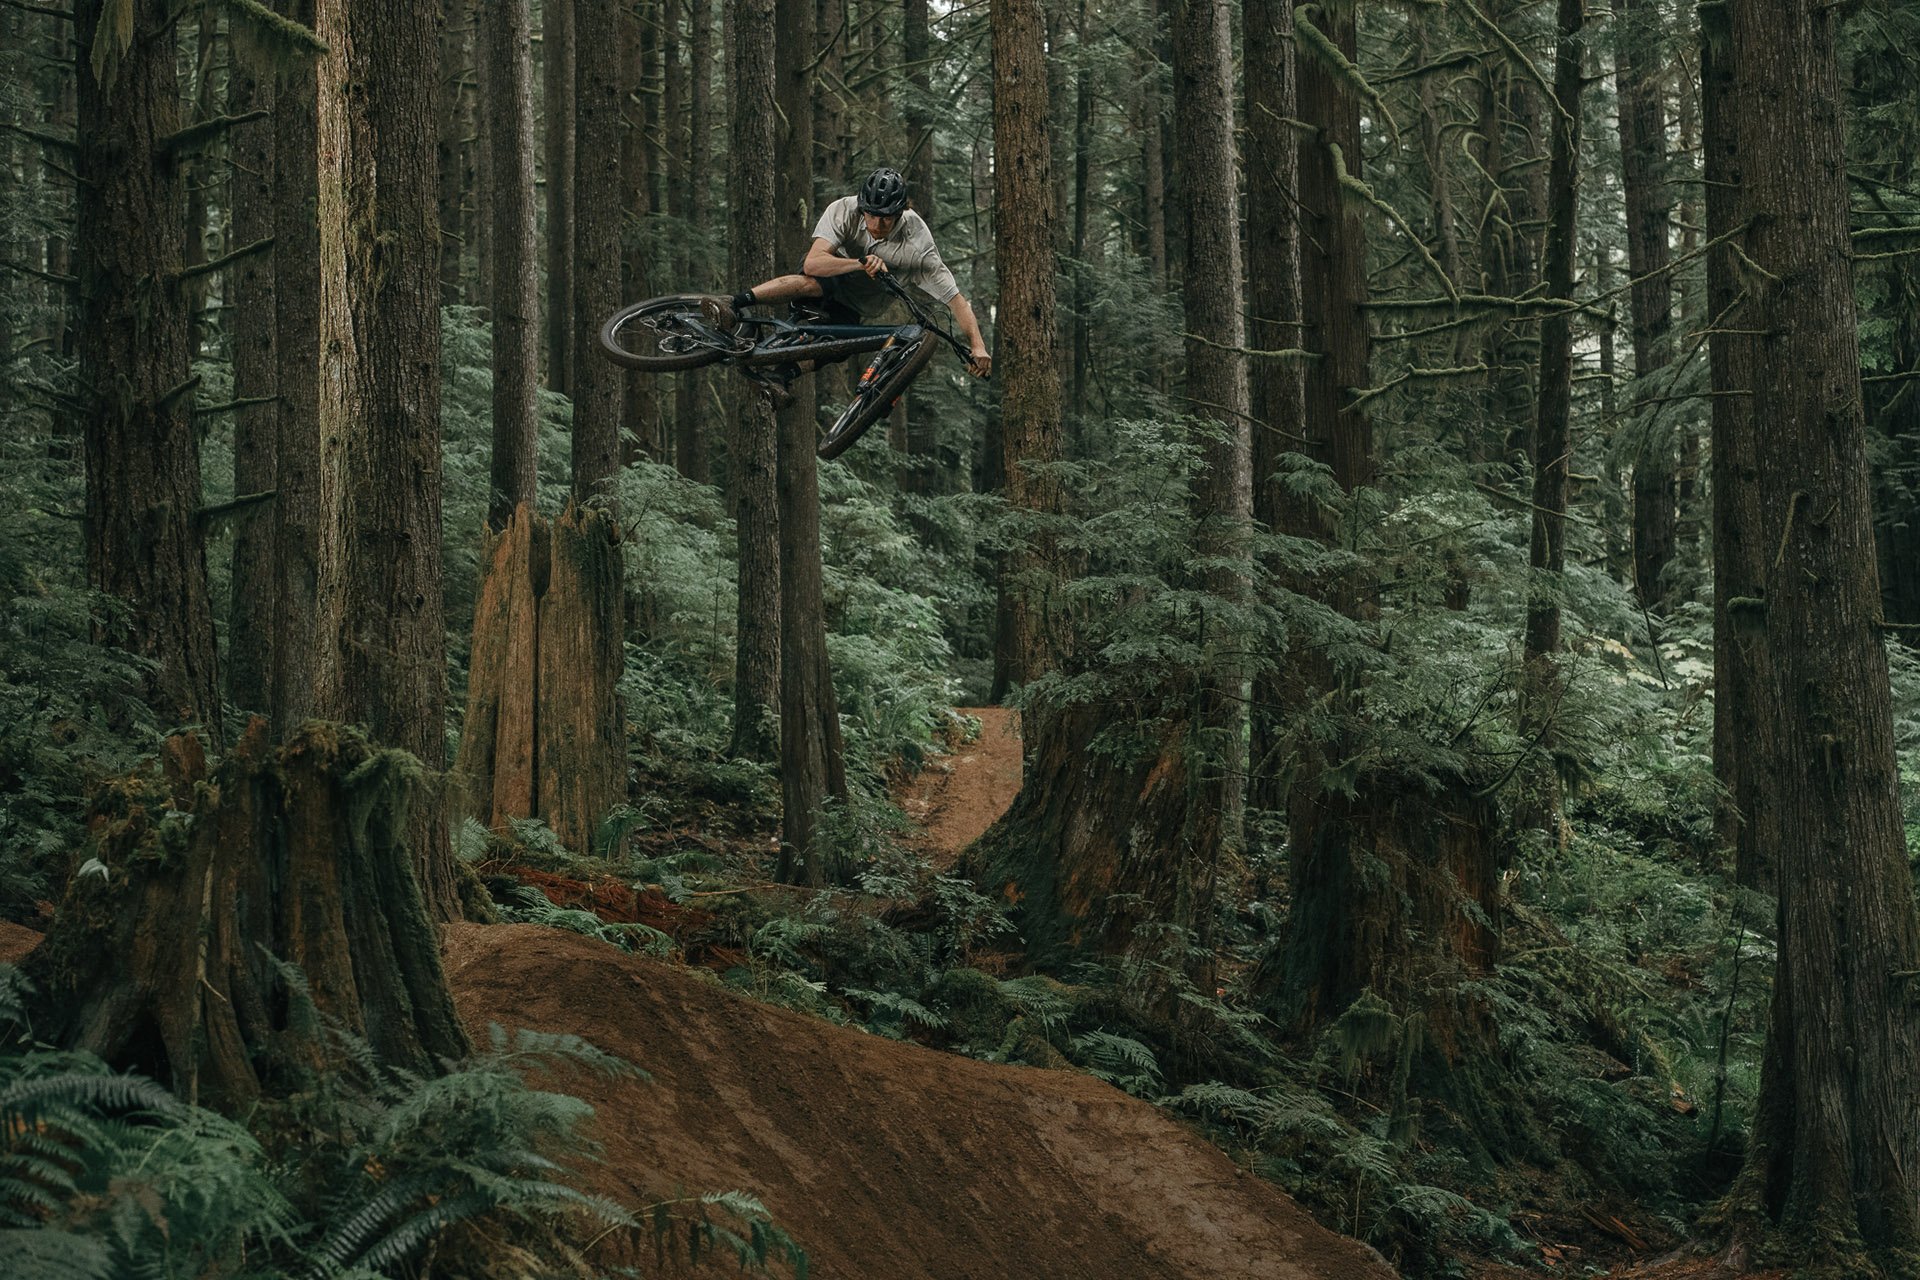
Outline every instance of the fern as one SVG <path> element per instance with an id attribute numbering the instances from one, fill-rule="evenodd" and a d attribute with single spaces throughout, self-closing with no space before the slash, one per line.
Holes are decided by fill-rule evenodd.
<path id="1" fill-rule="evenodd" d="M 1156 1057 L 1149 1048 L 1135 1039 L 1103 1031 L 1093 1031 L 1072 1037 L 1072 1060 L 1097 1077 L 1138 1097 L 1156 1096 L 1161 1088 L 1161 1071 Z"/>

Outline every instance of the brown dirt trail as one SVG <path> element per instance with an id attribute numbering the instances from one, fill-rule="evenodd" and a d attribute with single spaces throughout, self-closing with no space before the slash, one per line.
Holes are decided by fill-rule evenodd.
<path id="1" fill-rule="evenodd" d="M 632 956 L 578 936 L 531 926 L 458 926 L 447 933 L 447 967 L 462 1017 L 478 1032 L 488 1022 L 582 1035 L 649 1071 L 651 1082 L 569 1076 L 564 1083 L 597 1107 L 594 1131 L 606 1158 L 588 1174 L 598 1187 L 631 1203 L 711 1190 L 751 1191 L 807 1249 L 817 1276 L 944 1280 L 1388 1280 L 1394 1273 L 1361 1245 L 1324 1230 L 1274 1187 L 1238 1169 L 1223 1153 L 1150 1106 L 1084 1075 L 987 1064 L 877 1037 L 748 1000 L 687 969 Z"/>
<path id="2" fill-rule="evenodd" d="M 1022 785 L 1022 752 L 1018 713 L 1005 707 L 958 708 L 959 713 L 980 718 L 981 728 L 978 737 L 947 756 L 936 758 L 902 790 L 899 799 L 904 812 L 923 828 L 918 840 L 943 869 L 949 866 L 1007 810 Z"/>

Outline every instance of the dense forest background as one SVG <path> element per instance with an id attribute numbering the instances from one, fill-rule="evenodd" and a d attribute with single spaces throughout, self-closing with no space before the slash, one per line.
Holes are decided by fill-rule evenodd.
<path id="1" fill-rule="evenodd" d="M 1737 1266 L 1783 1263 L 1830 1275 L 1920 1275 L 1920 1009 L 1911 852 L 1920 815 L 1920 316 L 1920 4 L 1461 0 L 805 0 L 191 0 L 0 0 L 0 917 L 48 937 L 0 986 L 0 1245 L 45 1275 L 413 1274 L 447 1257 L 571 1260 L 608 1229 L 799 1268 L 805 1223 L 774 1223 L 748 1193 L 622 1206 L 579 1192 L 548 1156 L 575 1143 L 581 1105 L 525 1083 L 530 1063 L 631 1071 L 579 1038 L 502 1034 L 478 1051 L 453 1016 L 433 931 L 455 919 L 542 922 L 681 960 L 705 946 L 727 986 L 850 1026 L 997 1061 L 1084 1070 L 1173 1111 L 1409 1276 L 1604 1263 L 1700 1240 Z M 620 303 L 674 291 L 730 293 L 797 263 L 820 207 L 894 165 L 988 332 L 992 382 L 938 357 L 891 420 L 838 462 L 814 464 L 816 421 L 849 395 L 845 370 L 821 370 L 778 415 L 729 368 L 642 377 L 601 359 L 593 334 Z M 1001 702 L 1020 708 L 1026 783 L 1003 818 L 956 861 L 914 842 L 899 786 Z M 539 877 L 617 880 L 702 909 L 704 941 L 586 911 L 530 887 Z"/>

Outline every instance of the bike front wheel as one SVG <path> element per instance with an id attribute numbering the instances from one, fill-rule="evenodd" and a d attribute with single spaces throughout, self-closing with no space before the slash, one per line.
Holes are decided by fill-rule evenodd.
<path id="1" fill-rule="evenodd" d="M 936 342 L 934 334 L 924 331 L 917 340 L 906 343 L 892 343 L 877 354 L 869 366 L 855 397 L 822 437 L 815 452 L 822 459 L 833 459 L 852 446 L 871 425 L 888 414 L 903 393 L 934 355 Z"/>
<path id="2" fill-rule="evenodd" d="M 704 296 L 687 294 L 660 297 L 627 306 L 606 320 L 598 334 L 598 346 L 609 359 L 625 367 L 650 372 L 668 372 L 693 369 L 724 359 L 730 352 L 714 339 L 725 339 L 707 324 L 700 309 Z"/>

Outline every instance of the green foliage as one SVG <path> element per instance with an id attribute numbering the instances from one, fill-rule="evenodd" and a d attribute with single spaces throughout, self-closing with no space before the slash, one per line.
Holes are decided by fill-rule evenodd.
<path id="1" fill-rule="evenodd" d="M 24 1275 L 109 1280 L 178 1276 L 352 1280 L 411 1275 L 428 1249 L 459 1249 L 463 1231 L 487 1249 L 511 1246 L 542 1274 L 585 1274 L 581 1242 L 613 1230 L 656 1234 L 660 1251 L 730 1253 L 744 1270 L 782 1265 L 803 1278 L 807 1255 L 752 1196 L 722 1191 L 633 1209 L 577 1188 L 561 1161 L 595 1154 L 579 1130 L 593 1110 L 574 1096 L 532 1088 L 529 1077 L 563 1067 L 643 1080 L 646 1073 L 574 1036 L 493 1027 L 483 1050 L 431 1077 L 381 1068 L 365 1044 L 336 1026 L 328 1031 L 348 1069 L 313 1078 L 313 1090 L 262 1107 L 249 1118 L 255 1130 L 180 1100 L 140 1077 L 114 1074 L 91 1056 L 12 1044 L 0 1056 L 0 1249 Z M 0 965 L 0 1025 L 19 1026 L 22 1004 L 14 970 Z M 301 981 L 292 982 L 293 998 L 314 1018 Z"/>

